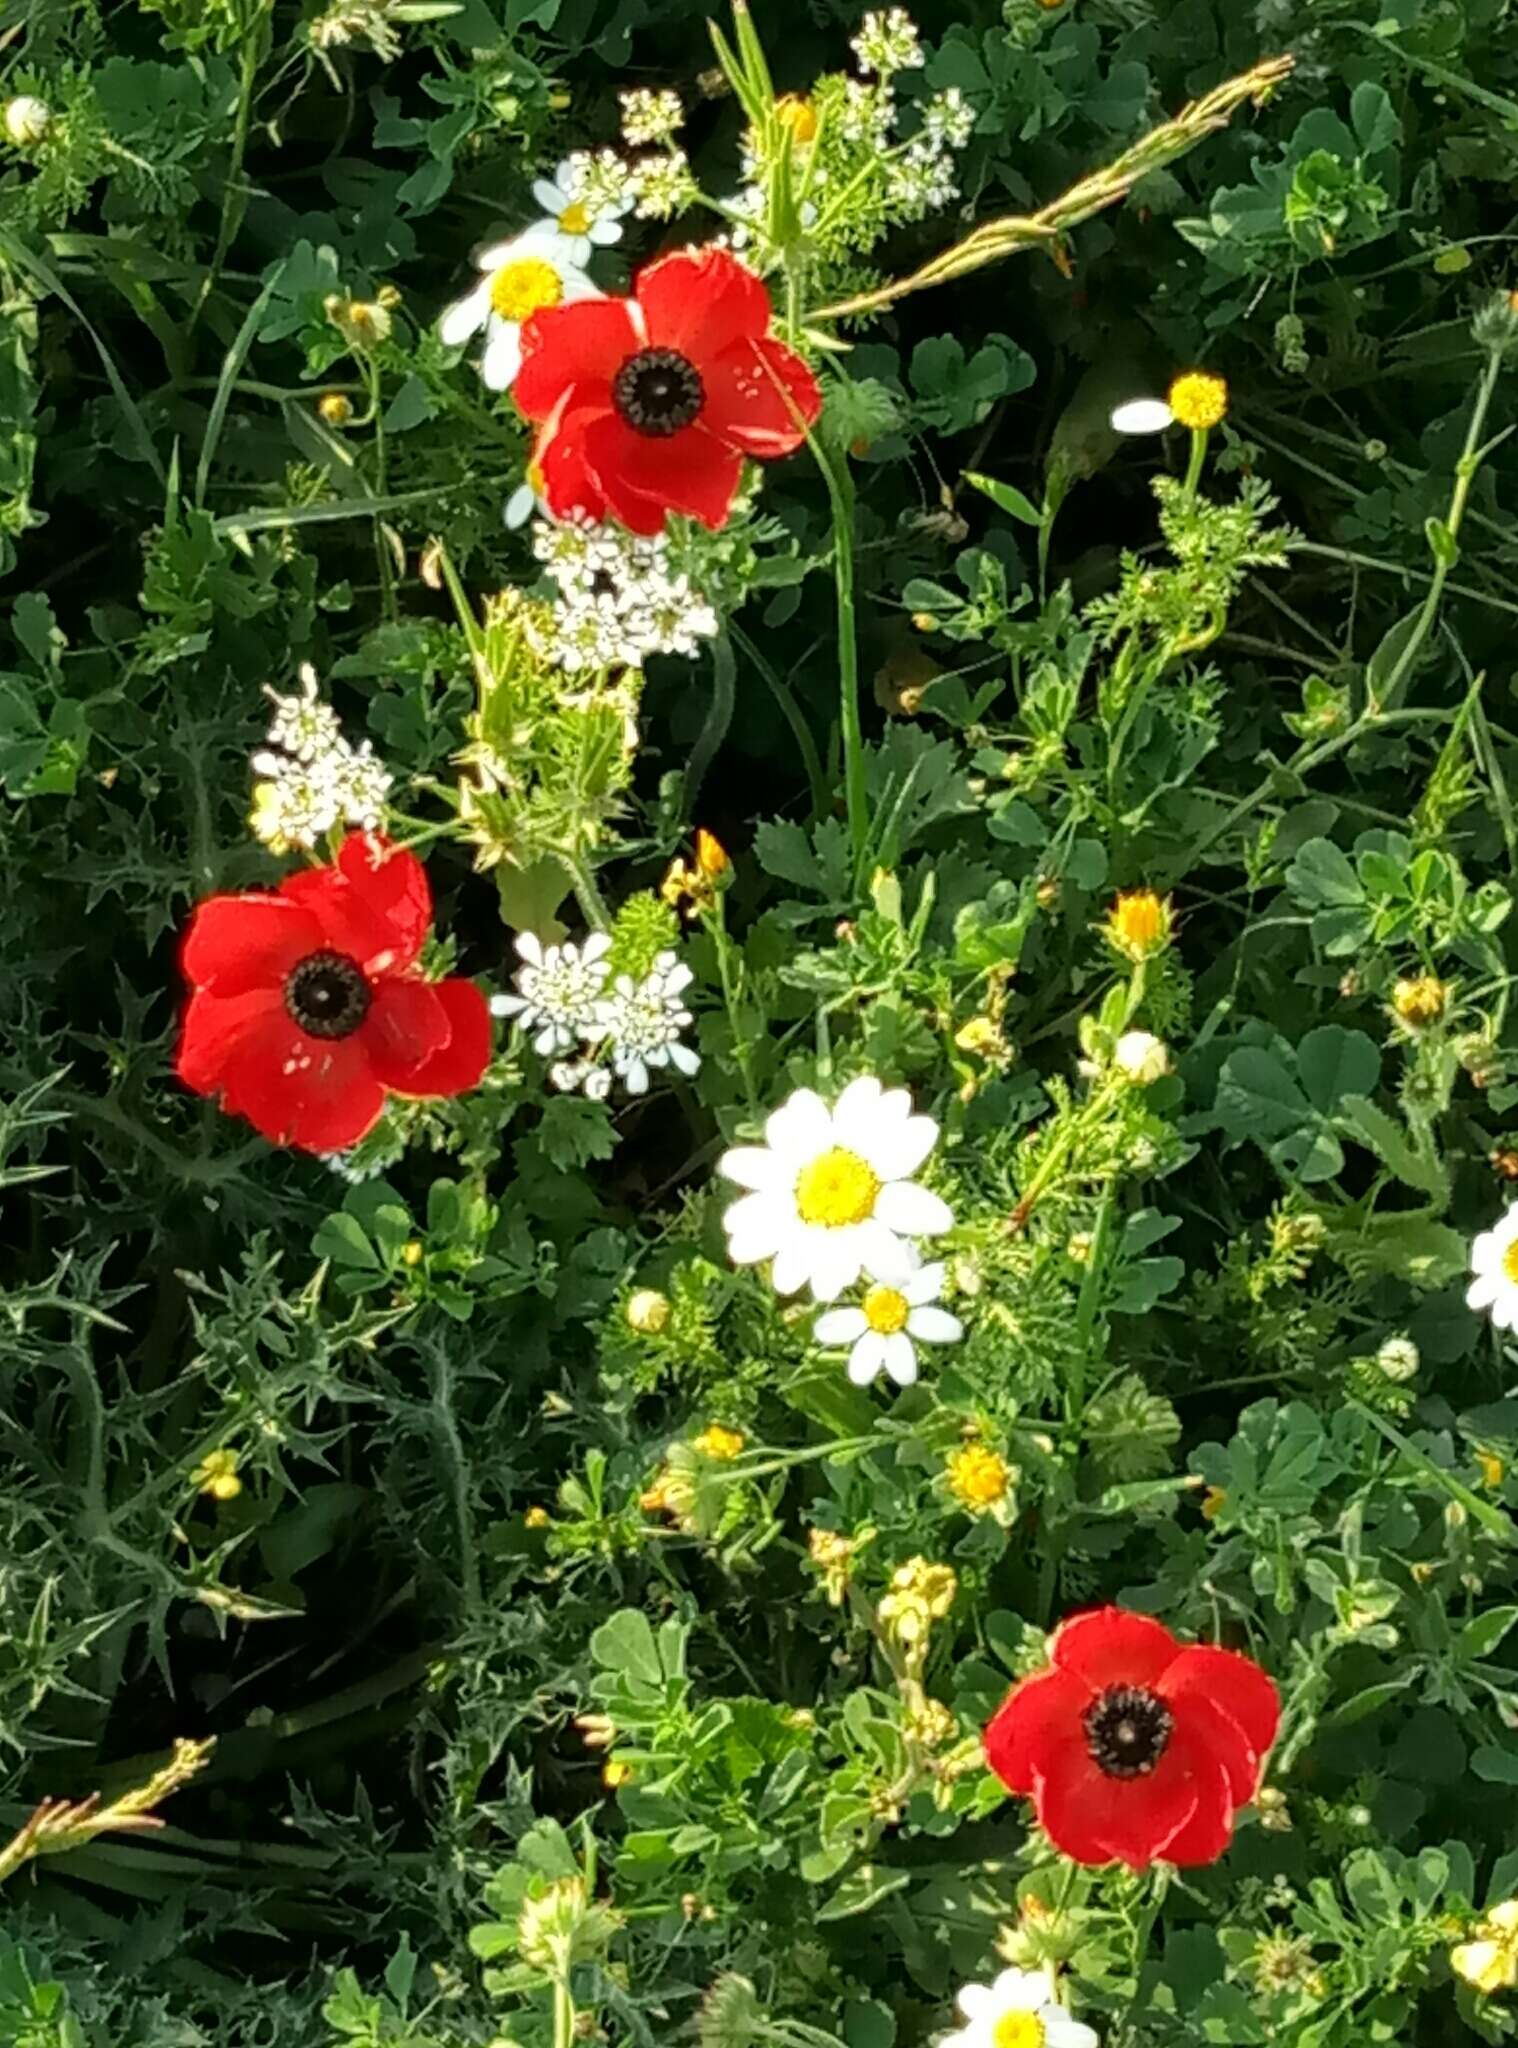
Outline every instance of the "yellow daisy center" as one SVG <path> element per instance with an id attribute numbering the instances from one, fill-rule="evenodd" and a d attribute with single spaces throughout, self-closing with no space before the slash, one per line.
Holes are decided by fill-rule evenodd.
<path id="1" fill-rule="evenodd" d="M 1171 386 L 1168 396 L 1172 414 L 1178 423 L 1194 430 L 1210 429 L 1221 423 L 1227 413 L 1228 388 L 1224 378 L 1202 371 L 1192 371 L 1179 376 Z"/>
<path id="2" fill-rule="evenodd" d="M 1503 1251 L 1501 1263 L 1504 1276 L 1511 1284 L 1518 1285 L 1518 1237 L 1515 1237 Z"/>
<path id="3" fill-rule="evenodd" d="M 835 1228 L 861 1223 L 871 1215 L 880 1189 L 880 1181 L 864 1159 L 847 1148 L 833 1147 L 819 1155 L 801 1170 L 794 1188 L 799 1217 L 807 1224 Z"/>
<path id="4" fill-rule="evenodd" d="M 495 273 L 490 286 L 490 301 L 493 312 L 502 320 L 519 323 L 540 309 L 558 305 L 564 297 L 563 281 L 554 266 L 542 258 L 528 257 L 505 264 Z"/>
<path id="5" fill-rule="evenodd" d="M 558 217 L 558 226 L 565 234 L 580 235 L 587 233 L 591 224 L 591 218 L 587 207 L 583 201 L 576 200 L 566 207 Z"/>
<path id="6" fill-rule="evenodd" d="M 1013 2012 L 1003 2015 L 995 2024 L 992 2037 L 995 2048 L 1043 2048 L 1047 2038 L 1044 2022 L 1034 2014 L 1026 2012 Z"/>
<path id="7" fill-rule="evenodd" d="M 1006 1495 L 1010 1476 L 1004 1459 L 984 1445 L 972 1444 L 955 1451 L 948 1460 L 947 1468 L 950 1491 L 965 1505 L 977 1508 L 993 1506 Z"/>
<path id="8" fill-rule="evenodd" d="M 1109 919 L 1109 935 L 1116 946 L 1131 957 L 1139 957 L 1156 949 L 1168 935 L 1169 919 L 1168 906 L 1153 890 L 1142 889 L 1121 893 L 1114 902 Z"/>
<path id="9" fill-rule="evenodd" d="M 877 1334 L 894 1335 L 905 1327 L 911 1307 L 904 1295 L 897 1290 L 883 1285 L 870 1287 L 865 1295 L 862 1304 L 862 1311 L 871 1330 Z"/>

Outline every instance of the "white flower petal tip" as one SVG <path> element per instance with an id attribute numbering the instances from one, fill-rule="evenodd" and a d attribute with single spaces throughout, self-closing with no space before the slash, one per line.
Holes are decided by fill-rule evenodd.
<path id="1" fill-rule="evenodd" d="M 1114 408 L 1110 415 L 1110 423 L 1113 431 L 1126 436 L 1145 436 L 1165 432 L 1174 422 L 1174 416 L 1168 403 L 1163 399 L 1144 397 L 1130 400 Z"/>
<path id="2" fill-rule="evenodd" d="M 1518 1204 L 1513 1204 L 1494 1227 L 1475 1236 L 1470 1251 L 1471 1281 L 1466 1294 L 1467 1306 L 1477 1313 L 1487 1312 L 1494 1328 L 1502 1332 L 1518 1327 Z"/>

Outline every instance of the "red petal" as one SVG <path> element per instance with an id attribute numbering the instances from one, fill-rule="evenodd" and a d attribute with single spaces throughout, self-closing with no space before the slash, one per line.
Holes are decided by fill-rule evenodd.
<path id="1" fill-rule="evenodd" d="M 1051 1638 L 1050 1653 L 1054 1665 L 1078 1678 L 1092 1694 L 1117 1684 L 1153 1686 L 1180 1653 L 1180 1646 L 1164 1625 L 1149 1617 L 1110 1606 L 1075 1615 L 1062 1623 Z"/>
<path id="2" fill-rule="evenodd" d="M 360 1038 L 377 1079 L 388 1089 L 408 1089 L 412 1075 L 447 1043 L 450 1028 L 447 1015 L 432 986 L 418 977 L 391 976 L 376 984 L 370 1009 L 356 1037 Z"/>
<path id="3" fill-rule="evenodd" d="M 244 1117 L 271 1142 L 316 1151 L 342 1150 L 358 1141 L 373 1125 L 383 1108 L 384 1090 L 373 1073 L 359 1033 L 342 1040 L 319 1040 L 305 1035 L 280 1008 L 243 1032 L 221 1079 L 222 1107 Z"/>
<path id="4" fill-rule="evenodd" d="M 804 438 L 804 427 L 816 420 L 821 404 L 819 388 L 809 368 L 797 354 L 776 340 L 738 343 L 702 369 L 706 398 L 701 421 L 709 432 L 746 455 L 768 460 L 792 453 Z"/>
<path id="5" fill-rule="evenodd" d="M 543 493 L 554 516 L 561 519 L 586 518 L 598 523 L 605 519 L 607 508 L 604 493 L 586 461 L 584 432 L 589 422 L 607 416 L 606 406 L 588 406 L 569 412 L 567 400 L 553 411 L 541 431 L 533 459 L 543 475 Z"/>
<path id="6" fill-rule="evenodd" d="M 1178 1696 L 1170 1689 L 1169 1675 L 1160 1690 L 1169 1699 L 1175 1711 L 1178 1729 L 1183 1730 L 1187 1741 L 1204 1750 L 1224 1772 L 1229 1788 L 1231 1806 L 1245 1805 L 1254 1798 L 1260 1782 L 1262 1760 L 1232 1712 L 1209 1694 L 1200 1691 Z"/>
<path id="7" fill-rule="evenodd" d="M 1014 1793 L 1031 1794 L 1048 1752 L 1067 1741 L 1071 1728 L 1079 1726 L 1079 1717 L 1087 1702 L 1084 1690 L 1068 1676 L 1051 1668 L 1018 1682 L 986 1727 L 983 1738 L 986 1755 L 991 1768 Z"/>
<path id="8" fill-rule="evenodd" d="M 512 396 L 524 416 L 536 422 L 546 418 L 574 386 L 583 387 L 586 400 L 598 394 L 601 404 L 610 405 L 610 383 L 625 359 L 645 345 L 640 309 L 633 300 L 614 298 L 583 300 L 538 312 L 525 321 L 521 331 L 522 366 L 512 388 Z"/>
<path id="9" fill-rule="evenodd" d="M 1260 1666 L 1243 1654 L 1201 1644 L 1181 1650 L 1158 1689 L 1174 1706 L 1203 1695 L 1224 1709 L 1258 1759 L 1263 1759 L 1275 1741 L 1280 1719 L 1280 1698 L 1274 1682 Z M 1252 1797 L 1259 1781 L 1257 1771 L 1255 1783 L 1240 1797 L 1239 1804 Z"/>
<path id="10" fill-rule="evenodd" d="M 1192 1779 L 1197 1796 L 1195 1809 L 1190 1819 L 1165 1845 L 1162 1856 L 1165 1861 L 1178 1866 L 1194 1866 L 1214 1862 L 1225 1852 L 1231 1842 L 1233 1830 L 1233 1803 L 1229 1795 L 1228 1782 L 1220 1767 L 1205 1758 L 1197 1758 L 1192 1770 Z"/>
<path id="11" fill-rule="evenodd" d="M 488 1003 L 472 981 L 454 977 L 431 986 L 445 1014 L 451 1033 L 445 1045 L 405 1082 L 391 1082 L 398 1092 L 416 1096 L 457 1096 L 476 1087 L 492 1054 L 492 1027 Z"/>
<path id="12" fill-rule="evenodd" d="M 284 1015 L 283 1001 L 277 989 L 255 989 L 224 999 L 205 993 L 194 994 L 185 1008 L 174 1064 L 178 1079 L 199 1094 L 213 1094 L 219 1086 L 225 1069 L 235 1058 L 244 1033 L 271 1015 Z"/>
<path id="13" fill-rule="evenodd" d="M 1146 1868 L 1190 1822 L 1198 1807 L 1198 1786 L 1184 1745 L 1173 1740 L 1154 1772 L 1120 1780 L 1101 1771 L 1090 1756 L 1078 1724 L 1073 1738 L 1050 1754 L 1034 1794 L 1039 1821 L 1056 1847 L 1079 1862 L 1093 1865 L 1117 1859 L 1136 1869 Z"/>
<path id="14" fill-rule="evenodd" d="M 193 911 L 181 952 L 181 968 L 191 987 L 208 990 L 219 998 L 234 997 L 255 989 L 277 990 L 298 960 L 320 946 L 320 929 L 312 918 L 288 898 L 258 890 L 237 894 L 223 894 L 206 899 Z"/>
<path id="15" fill-rule="evenodd" d="M 649 345 L 677 350 L 705 372 L 706 365 L 739 339 L 755 340 L 768 333 L 772 316 L 771 299 L 761 279 L 728 250 L 710 247 L 697 252 L 678 252 L 647 265 L 635 279 L 635 292 L 646 321 Z"/>
<path id="16" fill-rule="evenodd" d="M 307 909 L 321 926 L 321 943 L 355 960 L 371 979 L 404 971 L 413 965 L 430 926 L 432 906 L 425 870 L 410 852 L 394 849 L 378 835 L 355 833 L 346 838 L 335 867 L 310 870 L 287 877 L 281 891 Z"/>
<path id="17" fill-rule="evenodd" d="M 689 513 L 714 531 L 726 523 L 741 476 L 741 457 L 695 426 L 664 437 L 640 434 L 613 413 L 592 420 L 585 429 L 585 455 L 613 514 L 633 531 L 647 535 L 661 531 L 666 511 Z"/>

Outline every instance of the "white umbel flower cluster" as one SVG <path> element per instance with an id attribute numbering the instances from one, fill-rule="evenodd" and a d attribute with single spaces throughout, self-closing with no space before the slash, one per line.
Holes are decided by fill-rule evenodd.
<path id="1" fill-rule="evenodd" d="M 273 851 L 309 850 L 338 825 L 373 831 L 381 825 L 393 780 L 366 740 L 355 747 L 344 738 L 336 712 L 320 697 L 315 670 L 308 663 L 299 669 L 301 691 L 287 695 L 267 690 L 274 709 L 266 746 L 251 758 L 256 781 L 249 822 L 255 836 Z"/>
<path id="2" fill-rule="evenodd" d="M 896 6 L 885 10 L 875 10 L 866 14 L 857 35 L 850 42 L 862 71 L 887 77 L 898 71 L 920 67 L 925 60 L 918 29 L 904 8 Z"/>
<path id="3" fill-rule="evenodd" d="M 693 974 L 672 949 L 660 953 L 646 976 L 618 975 L 609 987 L 611 941 L 603 934 L 592 935 L 581 948 L 571 944 L 545 946 L 533 934 L 523 932 L 514 941 L 522 964 L 514 977 L 515 993 L 491 999 L 492 1014 L 512 1018 L 531 1036 L 534 1050 L 544 1057 L 562 1054 L 549 1069 L 552 1086 L 604 1101 L 618 1080 L 629 1095 L 646 1094 L 654 1072 L 670 1068 L 690 1077 L 698 1071 L 701 1058 L 683 1039 L 694 1019 L 684 1000 Z"/>
<path id="4" fill-rule="evenodd" d="M 647 656 L 665 652 L 694 657 L 700 642 L 718 633 L 718 616 L 702 594 L 692 587 L 688 577 L 673 570 L 666 536 L 641 537 L 610 524 L 598 526 L 538 521 L 532 527 L 534 552 L 559 588 L 551 626 L 537 650 L 569 673 L 620 667 L 640 668 Z"/>

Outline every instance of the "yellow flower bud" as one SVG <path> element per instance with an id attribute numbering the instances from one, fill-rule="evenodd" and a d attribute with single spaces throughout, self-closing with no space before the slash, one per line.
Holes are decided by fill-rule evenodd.
<path id="1" fill-rule="evenodd" d="M 234 1449 L 220 1448 L 208 1453 L 191 1475 L 191 1481 L 202 1494 L 221 1502 L 227 1502 L 237 1497 L 243 1489 L 242 1480 L 236 1475 L 240 1457 Z"/>
<path id="2" fill-rule="evenodd" d="M 712 1424 L 693 1440 L 693 1448 L 707 1457 L 718 1462 L 730 1462 L 740 1455 L 744 1447 L 745 1439 L 742 1433 L 728 1429 L 721 1425 Z"/>
<path id="3" fill-rule="evenodd" d="M 806 145 L 815 140 L 820 125 L 815 108 L 809 99 L 795 94 L 786 94 L 776 102 L 774 111 L 776 120 L 789 131 L 798 145 Z"/>
<path id="4" fill-rule="evenodd" d="M 1185 373 L 1175 379 L 1168 392 L 1168 400 L 1173 417 L 1180 424 L 1194 430 L 1206 430 L 1221 424 L 1228 410 L 1228 388 L 1225 380 L 1214 374 L 1198 370 Z"/>
<path id="5" fill-rule="evenodd" d="M 1440 1019 L 1447 1010 L 1451 991 L 1448 985 L 1433 975 L 1399 978 L 1394 987 L 1392 1005 L 1398 1018 L 1413 1029 L 1419 1029 Z"/>
<path id="6" fill-rule="evenodd" d="M 636 1291 L 630 1298 L 625 1308 L 625 1319 L 630 1328 L 641 1335 L 658 1335 L 668 1327 L 671 1314 L 671 1305 L 666 1295 L 653 1288 Z"/>
<path id="7" fill-rule="evenodd" d="M 548 1510 L 540 1506 L 535 1506 L 528 1509 L 524 1516 L 525 1527 L 532 1530 L 540 1530 L 551 1525 L 551 1517 Z"/>
<path id="8" fill-rule="evenodd" d="M 1136 964 L 1161 952 L 1170 943 L 1173 921 L 1170 903 L 1148 888 L 1121 892 L 1112 905 L 1102 931 L 1108 942 L 1118 952 Z"/>
<path id="9" fill-rule="evenodd" d="M 407 1241 L 402 1249 L 401 1256 L 403 1264 L 409 1268 L 414 1268 L 420 1264 L 425 1256 L 423 1243 L 419 1240 L 414 1238 Z"/>
<path id="10" fill-rule="evenodd" d="M 345 426 L 353 417 L 353 406 L 346 395 L 338 392 L 330 392 L 323 395 L 318 404 L 319 417 L 328 425 L 337 428 Z"/>

